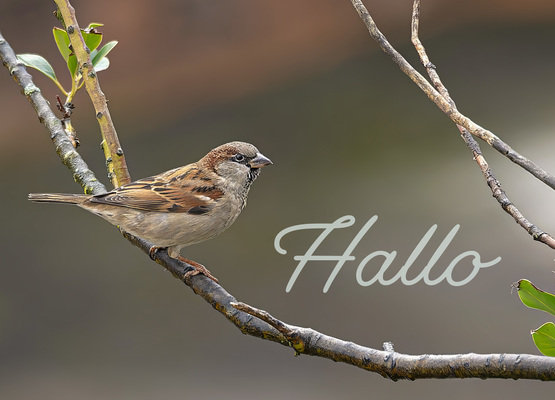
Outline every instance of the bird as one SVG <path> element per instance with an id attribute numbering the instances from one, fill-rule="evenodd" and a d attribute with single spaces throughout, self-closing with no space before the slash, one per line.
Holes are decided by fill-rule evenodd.
<path id="1" fill-rule="evenodd" d="M 101 217 L 124 231 L 151 243 L 150 253 L 151 257 L 159 250 L 166 248 L 170 257 L 178 259 L 192 265 L 195 269 L 187 272 L 183 278 L 187 280 L 200 273 L 217 282 L 219 281 L 201 264 L 181 256 L 180 251 L 184 247 L 216 237 L 232 224 L 246 205 L 248 193 L 252 183 L 259 175 L 262 168 L 272 164 L 271 160 L 259 152 L 255 146 L 247 142 L 234 141 L 214 148 L 198 161 L 193 163 L 123 185 L 108 192 L 94 195 L 55 193 L 32 193 L 27 196 L 30 201 L 41 203 L 57 203 L 72 204 Z"/>

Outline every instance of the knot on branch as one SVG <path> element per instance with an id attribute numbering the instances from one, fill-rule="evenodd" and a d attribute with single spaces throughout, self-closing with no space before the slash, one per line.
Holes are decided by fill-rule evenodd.
<path id="1" fill-rule="evenodd" d="M 236 309 L 244 312 L 265 322 L 282 334 L 288 343 L 295 351 L 297 356 L 305 352 L 306 346 L 301 333 L 297 328 L 288 325 L 277 319 L 264 310 L 260 310 L 245 303 L 239 302 L 232 302 L 231 305 Z"/>

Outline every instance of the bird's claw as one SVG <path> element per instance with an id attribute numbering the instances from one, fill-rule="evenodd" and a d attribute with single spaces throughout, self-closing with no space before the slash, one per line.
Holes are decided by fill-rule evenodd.
<path id="1" fill-rule="evenodd" d="M 149 248 L 149 255 L 152 260 L 155 260 L 156 257 L 155 256 L 157 252 L 161 249 L 161 247 L 153 246 Z"/>
<path id="2" fill-rule="evenodd" d="M 190 284 L 190 278 L 198 274 L 201 274 L 207 277 L 217 283 L 219 283 L 218 279 L 212 275 L 208 269 L 201 264 L 183 257 L 179 256 L 180 260 L 194 267 L 195 269 L 188 271 L 183 275 L 183 279 L 186 283 Z"/>

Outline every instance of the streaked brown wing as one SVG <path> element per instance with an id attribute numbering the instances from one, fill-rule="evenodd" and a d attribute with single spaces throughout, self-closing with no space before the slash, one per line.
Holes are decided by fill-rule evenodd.
<path id="1" fill-rule="evenodd" d="M 187 168 L 180 168 L 169 171 L 159 176 L 142 179 L 116 189 L 107 193 L 92 197 L 91 202 L 138 209 L 147 211 L 203 214 L 209 211 L 224 193 L 212 185 L 210 179 L 205 177 L 195 166 L 191 165 Z"/>

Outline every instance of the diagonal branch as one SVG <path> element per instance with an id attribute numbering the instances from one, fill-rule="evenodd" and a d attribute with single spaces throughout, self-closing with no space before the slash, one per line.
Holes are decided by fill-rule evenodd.
<path id="1" fill-rule="evenodd" d="M 144 240 L 122 231 L 124 237 L 151 257 L 157 263 L 162 266 L 171 273 L 177 279 L 181 280 L 193 290 L 195 294 L 199 295 L 227 318 L 231 322 L 240 329 L 242 333 L 268 340 L 279 342 L 283 344 L 287 344 L 287 339 L 270 325 L 246 313 L 240 311 L 231 305 L 238 301 L 222 287 L 212 280 L 201 274 L 195 275 L 186 280 L 184 277 L 185 273 L 194 269 L 194 267 L 186 263 L 169 256 L 166 250 L 162 249 L 151 255 L 150 250 L 153 245 Z"/>
<path id="2" fill-rule="evenodd" d="M 376 373 L 393 380 L 405 379 L 454 378 L 498 378 L 546 380 L 551 381 L 555 380 L 555 358 L 522 354 L 477 354 L 433 355 L 410 355 L 394 352 L 391 345 L 384 346 L 384 352 L 326 335 L 312 329 L 287 324 L 272 316 L 267 312 L 238 301 L 218 284 L 203 275 L 195 275 L 186 282 L 183 275 L 192 267 L 168 256 L 167 252 L 161 251 L 154 254 L 155 261 L 171 272 L 173 276 L 190 286 L 195 293 L 203 298 L 245 334 L 267 340 L 276 342 L 294 349 L 297 355 L 304 354 L 346 363 Z M 148 242 L 124 233 L 128 240 L 148 254 L 151 246 Z"/>
<path id="3" fill-rule="evenodd" d="M 544 183 L 555 190 L 555 177 L 541 168 L 535 163 L 517 152 L 490 131 L 485 129 L 477 124 L 454 108 L 447 99 L 443 96 L 417 71 L 412 67 L 400 53 L 396 51 L 386 38 L 380 31 L 361 0 L 351 0 L 355 9 L 365 24 L 371 36 L 385 53 L 389 55 L 400 68 L 453 122 L 464 127 L 473 135 L 484 141 L 507 158 L 527 171 Z"/>
<path id="4" fill-rule="evenodd" d="M 555 249 L 555 239 L 551 236 L 526 219 L 512 202 L 508 198 L 500 183 L 496 178 L 488 163 L 482 153 L 479 145 L 470 134 L 463 126 L 457 124 L 457 127 L 461 133 L 461 136 L 473 154 L 473 157 L 483 174 L 486 181 L 492 192 L 493 196 L 507 213 L 535 239 Z M 426 69 L 431 81 L 438 92 L 448 101 L 452 108 L 456 110 L 456 105 L 440 78 L 435 65 L 431 63 L 424 47 L 419 38 L 420 0 L 415 0 L 413 4 L 413 9 L 411 31 L 411 39 L 423 65 Z"/>
<path id="5" fill-rule="evenodd" d="M 418 36 L 420 16 L 420 0 L 415 0 L 413 4 L 413 10 L 411 28 L 411 40 L 420 58 L 422 64 L 425 68 L 435 88 L 452 107 L 456 110 L 456 105 L 450 96 L 448 90 L 443 84 L 436 70 L 435 65 L 430 62 L 424 47 L 421 42 Z"/>
<path id="6" fill-rule="evenodd" d="M 494 197 L 505 211 L 523 228 L 536 240 L 541 242 L 555 250 L 555 239 L 549 234 L 543 231 L 527 219 L 508 198 L 500 183 L 494 175 L 489 165 L 484 157 L 478 144 L 472 137 L 467 130 L 459 126 L 457 126 L 461 132 L 461 136 L 471 151 L 474 159 L 482 172 L 488 186 L 491 190 Z"/>
<path id="7" fill-rule="evenodd" d="M 435 65 L 431 63 L 425 50 L 418 36 L 420 13 L 420 0 L 415 0 L 413 6 L 411 33 L 411 40 L 429 76 L 433 86 L 404 59 L 391 45 L 377 27 L 361 0 L 352 0 L 353 5 L 366 25 L 372 37 L 384 52 L 391 56 L 403 72 L 417 84 L 440 109 L 446 113 L 457 126 L 463 139 L 471 151 L 488 184 L 494 197 L 509 215 L 536 240 L 540 241 L 555 250 L 555 239 L 525 218 L 502 190 L 489 165 L 482 154 L 479 144 L 474 140 L 470 133 L 483 140 L 514 162 L 551 187 L 555 189 L 555 178 L 531 161 L 516 152 L 495 135 L 476 124 L 459 112 L 447 89 L 443 84 L 437 72 Z"/>
<path id="8" fill-rule="evenodd" d="M 86 46 L 83 38 L 75 15 L 75 11 L 68 0 L 55 0 L 60 12 L 74 52 L 77 60 L 79 68 L 85 84 L 85 87 L 92 101 L 96 113 L 96 117 L 101 129 L 102 137 L 102 147 L 104 151 L 108 172 L 108 176 L 114 187 L 118 187 L 131 181 L 128 171 L 123 151 L 121 146 L 109 111 L 104 93 L 101 91 L 97 75 L 90 58 L 90 51 Z"/>
<path id="9" fill-rule="evenodd" d="M 72 173 L 74 179 L 83 189 L 85 193 L 94 194 L 106 192 L 106 189 L 102 183 L 97 180 L 94 174 L 88 167 L 74 147 L 63 128 L 60 120 L 56 117 L 49 104 L 42 94 L 40 90 L 33 82 L 32 77 L 18 60 L 14 52 L 8 43 L 0 33 L 0 57 L 5 67 L 9 70 L 10 74 L 21 88 L 23 93 L 27 98 L 34 108 L 38 116 L 39 120 L 48 130 L 56 151 L 62 161 Z"/>

